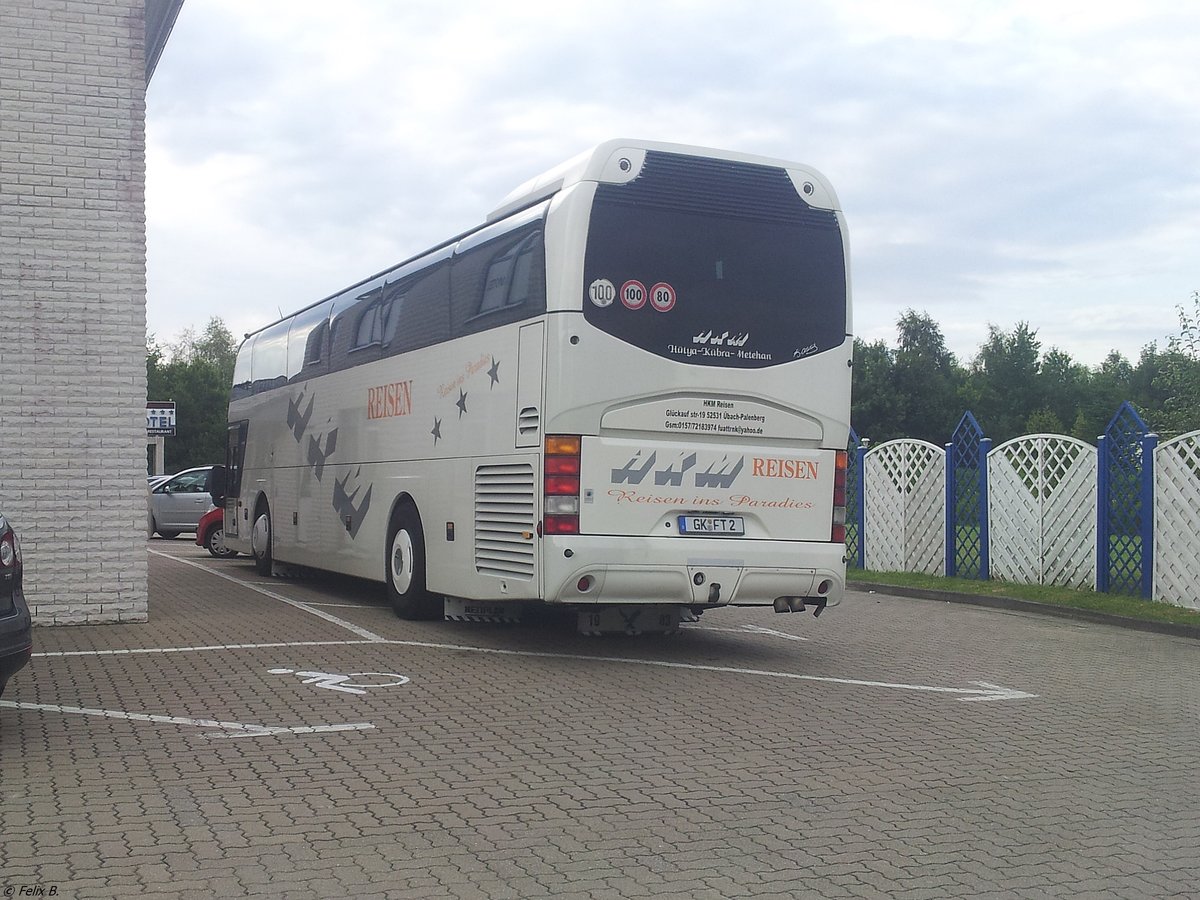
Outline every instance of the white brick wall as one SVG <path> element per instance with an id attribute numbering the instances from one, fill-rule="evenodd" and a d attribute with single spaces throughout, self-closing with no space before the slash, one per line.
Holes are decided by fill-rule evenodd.
<path id="1" fill-rule="evenodd" d="M 0 0 L 0 508 L 19 531 L 25 556 L 25 591 L 39 625 L 146 621 L 148 609 L 145 527 L 145 431 L 144 0 Z"/>

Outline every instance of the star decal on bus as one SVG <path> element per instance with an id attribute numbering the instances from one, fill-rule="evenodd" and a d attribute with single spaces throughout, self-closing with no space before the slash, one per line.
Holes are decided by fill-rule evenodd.
<path id="1" fill-rule="evenodd" d="M 494 386 L 499 382 L 498 371 L 500 363 L 492 356 L 492 365 L 488 372 L 489 378 L 491 379 L 489 389 Z"/>
<path id="2" fill-rule="evenodd" d="M 435 446 L 441 438 L 441 419 L 435 417 L 433 429 L 430 431 L 434 439 Z"/>
<path id="3" fill-rule="evenodd" d="M 459 418 L 461 419 L 463 415 L 467 411 L 466 404 L 467 393 L 460 388 L 459 392 L 460 394 L 458 401 L 455 402 L 459 410 Z"/>

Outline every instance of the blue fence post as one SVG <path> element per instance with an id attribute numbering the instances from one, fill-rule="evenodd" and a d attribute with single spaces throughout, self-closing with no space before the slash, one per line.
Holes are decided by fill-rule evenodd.
<path id="1" fill-rule="evenodd" d="M 945 552 L 944 573 L 946 577 L 957 577 L 957 499 L 956 480 L 957 464 L 956 442 L 950 442 L 945 445 L 944 453 L 945 465 Z"/>
<path id="2" fill-rule="evenodd" d="M 1119 408 L 1104 432 L 1103 452 L 1098 459 L 1103 477 L 1098 539 L 1104 563 L 1098 570 L 1098 589 L 1102 583 L 1106 592 L 1142 596 L 1148 577 L 1147 568 L 1149 547 L 1145 544 L 1147 517 L 1145 472 L 1147 461 L 1144 446 L 1150 430 L 1134 407 L 1127 400 Z"/>
<path id="3" fill-rule="evenodd" d="M 988 573 L 986 542 L 986 453 L 982 428 L 971 412 L 967 410 L 954 430 L 951 443 L 946 445 L 946 528 L 945 543 L 946 561 L 945 570 L 947 575 L 975 579 L 987 579 Z"/>
<path id="4" fill-rule="evenodd" d="M 1110 467 L 1108 458 L 1109 440 L 1106 436 L 1102 435 L 1097 437 L 1097 535 L 1096 558 L 1096 590 L 1101 593 L 1108 593 L 1109 586 L 1111 542 L 1109 534 L 1109 518 L 1108 514 L 1109 498 Z"/>
<path id="5" fill-rule="evenodd" d="M 989 529 L 990 515 L 988 501 L 988 457 L 992 448 L 992 439 L 983 436 L 979 443 L 979 453 L 978 468 L 979 472 L 980 526 L 980 580 L 990 580 L 990 544 Z"/>
<path id="6" fill-rule="evenodd" d="M 865 442 L 860 442 L 856 452 L 856 463 L 858 479 L 858 487 L 856 507 L 856 516 L 858 535 L 858 568 L 866 569 L 866 558 L 865 549 L 866 545 L 865 508 L 866 485 L 865 472 L 865 459 L 869 449 Z"/>
<path id="7" fill-rule="evenodd" d="M 1154 466 L 1155 452 L 1159 438 L 1157 434 L 1151 433 L 1143 436 L 1141 447 L 1142 452 L 1141 493 L 1141 514 L 1140 529 L 1142 553 L 1141 586 L 1141 594 L 1144 599 L 1153 599 L 1154 536 Z"/>

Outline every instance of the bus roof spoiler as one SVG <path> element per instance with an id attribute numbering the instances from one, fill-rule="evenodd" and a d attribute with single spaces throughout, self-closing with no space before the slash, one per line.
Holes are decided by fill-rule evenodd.
<path id="1" fill-rule="evenodd" d="M 807 167 L 749 154 L 679 144 L 631 139 L 614 139 L 602 143 L 570 159 L 523 183 L 507 195 L 498 207 L 486 217 L 485 224 L 489 224 L 523 209 L 534 205 L 579 182 L 594 181 L 617 183 L 632 181 L 640 172 L 647 151 L 653 150 L 786 168 L 795 180 L 798 175 L 818 183 L 815 197 L 806 191 L 806 200 L 824 208 L 839 208 L 836 196 L 825 178 Z"/>

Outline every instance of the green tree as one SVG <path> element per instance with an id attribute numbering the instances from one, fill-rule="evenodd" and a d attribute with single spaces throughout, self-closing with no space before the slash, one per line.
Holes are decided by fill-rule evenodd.
<path id="1" fill-rule="evenodd" d="M 899 411 L 897 400 L 893 351 L 881 340 L 869 343 L 856 339 L 854 345 L 854 367 L 853 371 L 851 423 L 859 436 L 876 444 L 891 439 L 904 436 L 899 424 Z"/>
<path id="2" fill-rule="evenodd" d="M 1069 354 L 1057 348 L 1052 348 L 1042 356 L 1040 376 L 1041 395 L 1045 410 L 1052 414 L 1060 424 L 1060 429 L 1057 433 L 1074 433 L 1067 430 L 1067 425 L 1075 422 L 1079 414 L 1080 406 L 1087 391 L 1091 374 L 1087 366 L 1075 362 Z"/>
<path id="3" fill-rule="evenodd" d="M 920 313 L 908 308 L 897 321 L 898 343 L 894 358 L 894 380 L 898 418 L 897 425 L 904 436 L 921 439 L 940 445 L 948 440 L 963 412 L 958 393 L 964 374 L 947 346 L 940 328 L 927 313 Z"/>
<path id="4" fill-rule="evenodd" d="M 1053 410 L 1044 407 L 1030 414 L 1021 430 L 1021 434 L 1064 434 L 1064 427 L 1062 421 Z"/>
<path id="5" fill-rule="evenodd" d="M 166 439 L 166 463 L 168 471 L 222 462 L 225 454 L 225 439 L 229 394 L 237 348 L 232 334 L 219 318 L 213 317 L 208 323 L 199 337 L 190 328 L 174 343 L 162 348 L 151 335 L 147 345 L 147 373 L 148 399 L 156 401 L 174 400 L 176 404 L 177 434 Z"/>
<path id="6" fill-rule="evenodd" d="M 1177 307 L 1180 325 L 1179 333 L 1169 339 L 1166 353 L 1160 355 L 1157 373 L 1153 381 L 1154 387 L 1163 394 L 1161 411 L 1154 424 L 1165 436 L 1188 432 L 1200 428 L 1200 290 L 1191 295 L 1191 310 L 1182 305 Z"/>
<path id="7" fill-rule="evenodd" d="M 1101 365 L 1092 371 L 1087 390 L 1082 399 L 1073 427 L 1072 435 L 1080 439 L 1092 443 L 1102 434 L 1123 402 L 1131 398 L 1134 368 L 1122 354 L 1115 350 L 1110 352 Z"/>
<path id="8" fill-rule="evenodd" d="M 971 367 L 962 396 L 990 437 L 998 443 L 1025 433 L 1028 420 L 1033 413 L 1046 407 L 1045 396 L 1041 376 L 1040 344 L 1033 329 L 1025 322 L 1019 322 L 1011 333 L 1005 332 L 993 324 L 989 324 L 989 333 Z"/>

